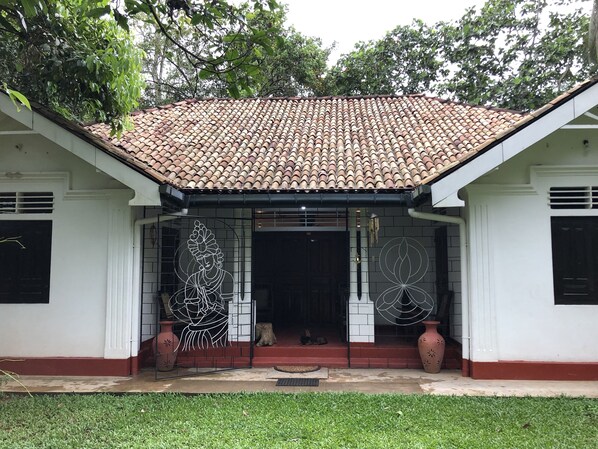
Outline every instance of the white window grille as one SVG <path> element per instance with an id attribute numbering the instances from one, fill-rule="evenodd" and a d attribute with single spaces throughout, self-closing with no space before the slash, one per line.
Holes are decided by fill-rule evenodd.
<path id="1" fill-rule="evenodd" d="M 0 192 L 0 214 L 47 214 L 53 212 L 54 204 L 54 196 L 53 192 Z"/>
<path id="2" fill-rule="evenodd" d="M 336 209 L 315 209 L 317 210 L 301 209 L 257 209 L 255 215 L 255 231 L 273 231 L 277 230 L 284 231 L 294 230 L 299 231 L 318 231 L 345 230 L 347 225 L 347 214 L 345 209 L 340 210 Z"/>
<path id="3" fill-rule="evenodd" d="M 551 209 L 598 209 L 598 187 L 594 186 L 577 186 L 573 187 L 551 187 L 549 191 L 549 204 Z"/>

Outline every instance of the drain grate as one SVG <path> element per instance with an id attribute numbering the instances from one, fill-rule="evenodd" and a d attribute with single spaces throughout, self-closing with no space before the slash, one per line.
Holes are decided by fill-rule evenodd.
<path id="1" fill-rule="evenodd" d="M 313 387 L 319 387 L 319 379 L 315 378 L 283 378 L 277 380 L 276 386 L 285 386 L 298 387 L 302 386 Z"/>

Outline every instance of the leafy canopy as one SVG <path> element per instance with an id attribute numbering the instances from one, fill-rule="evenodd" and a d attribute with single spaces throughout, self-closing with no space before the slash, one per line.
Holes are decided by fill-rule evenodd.
<path id="1" fill-rule="evenodd" d="M 142 20 L 175 49 L 201 79 L 212 79 L 225 84 L 225 91 L 235 98 L 248 91 L 251 80 L 257 75 L 256 64 L 263 53 L 271 53 L 274 36 L 268 20 L 262 20 L 260 29 L 251 25 L 251 13 L 266 17 L 279 8 L 275 0 L 252 0 L 247 4 L 235 6 L 224 0 L 167 0 L 127 0 L 120 2 L 105 0 L 0 0 L 0 79 L 12 92 L 17 91 L 46 105 L 70 119 L 107 121 L 117 133 L 126 127 L 128 114 L 137 107 L 144 84 L 142 70 L 142 52 L 134 42 L 128 28 L 134 20 Z"/>
<path id="2" fill-rule="evenodd" d="M 350 95 L 428 93 L 474 104 L 487 104 L 521 110 L 533 109 L 549 101 L 561 92 L 595 73 L 595 66 L 588 61 L 585 39 L 588 32 L 589 19 L 580 7 L 588 0 L 489 0 L 479 11 L 472 7 L 458 20 L 452 23 L 440 22 L 430 26 L 416 20 L 409 26 L 398 26 L 381 40 L 358 44 L 353 52 L 343 56 L 329 74 L 329 84 L 335 94 Z"/>
<path id="3" fill-rule="evenodd" d="M 144 83 L 140 74 L 141 54 L 125 31 L 113 20 L 95 17 L 93 12 L 96 7 L 103 5 L 103 1 L 66 0 L 42 2 L 3 0 L 0 4 L 0 79 L 10 88 L 51 108 L 69 119 L 110 121 L 116 131 L 125 128 L 125 116 L 135 108 Z"/>
<path id="4" fill-rule="evenodd" d="M 251 8 L 247 5 L 240 5 L 239 10 L 246 19 L 246 28 L 239 30 L 236 38 L 227 48 L 229 55 L 236 58 L 251 51 L 251 38 L 244 36 L 252 30 L 263 30 L 269 37 L 269 46 L 253 46 L 252 58 L 246 58 L 241 71 L 238 66 L 234 70 L 209 72 L 201 65 L 197 66 L 187 53 L 197 54 L 208 45 L 212 37 L 206 33 L 198 33 L 197 28 L 186 22 L 179 22 L 177 31 L 187 43 L 184 51 L 162 33 L 157 33 L 152 21 L 132 21 L 133 26 L 139 38 L 139 45 L 144 50 L 143 72 L 149 84 L 143 95 L 143 104 L 147 106 L 166 103 L 188 98 L 206 96 L 228 96 L 235 87 L 241 88 L 235 96 L 279 96 L 318 95 L 326 92 L 325 77 L 330 48 L 322 48 L 321 40 L 304 36 L 292 28 L 286 28 L 286 13 L 285 9 L 268 10 Z"/>

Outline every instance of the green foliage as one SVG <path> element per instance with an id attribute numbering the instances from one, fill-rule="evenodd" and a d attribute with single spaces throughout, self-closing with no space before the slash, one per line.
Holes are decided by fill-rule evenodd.
<path id="1" fill-rule="evenodd" d="M 126 125 L 126 115 L 136 107 L 143 84 L 140 72 L 141 56 L 128 34 L 110 17 L 97 17 L 96 10 L 107 5 L 107 1 L 64 0 L 50 2 L 18 1 L 4 0 L 0 5 L 0 79 L 12 89 L 16 89 L 28 98 L 34 99 L 70 119 L 87 120 L 97 120 L 110 122 L 115 130 L 123 130 Z"/>
<path id="2" fill-rule="evenodd" d="M 163 49 L 165 61 L 177 68 L 173 73 L 174 81 L 191 73 L 195 80 L 207 80 L 223 92 L 236 97 L 251 92 L 251 82 L 257 75 L 256 64 L 264 53 L 272 53 L 272 44 L 276 39 L 268 17 L 276 14 L 279 5 L 273 0 L 252 0 L 247 4 L 237 6 L 224 0 L 179 0 L 166 2 L 159 0 L 127 0 L 123 3 L 106 0 L 0 0 L 0 80 L 10 88 L 51 108 L 69 119 L 90 120 L 109 122 L 116 133 L 128 126 L 127 115 L 137 107 L 145 83 L 141 72 L 142 52 L 133 42 L 129 29 L 131 24 L 143 21 L 147 30 L 146 36 L 157 36 L 145 48 Z M 251 15 L 263 17 L 260 28 L 253 27 L 250 22 Z M 198 92 L 184 90 L 185 97 Z"/>
<path id="3" fill-rule="evenodd" d="M 549 3 L 544 0 L 488 0 L 480 11 L 470 8 L 462 18 L 452 23 L 440 22 L 431 27 L 415 20 L 411 26 L 399 26 L 378 41 L 358 44 L 353 52 L 343 57 L 331 71 L 329 84 L 334 86 L 337 94 L 390 94 L 429 93 L 469 103 L 491 105 L 521 110 L 533 109 L 542 105 L 563 91 L 595 73 L 596 67 L 588 62 L 585 38 L 588 32 L 589 19 L 578 6 L 588 0 L 561 0 Z"/>
<path id="4" fill-rule="evenodd" d="M 3 89 L 19 112 L 22 106 L 24 106 L 30 110 L 31 110 L 31 106 L 29 100 L 20 92 L 13 89 L 9 89 L 5 82 L 3 85 Z M 0 238 L 0 243 L 3 243 L 5 241 Z"/>
<path id="5" fill-rule="evenodd" d="M 134 27 L 142 37 L 140 45 L 146 53 L 144 72 L 148 75 L 149 86 L 144 99 L 144 104 L 157 104 L 185 98 L 207 95 L 228 95 L 234 97 L 251 94 L 254 81 L 260 74 L 256 68 L 263 54 L 271 54 L 280 30 L 278 20 L 281 11 L 276 1 L 254 0 L 238 5 L 222 0 L 214 0 L 209 2 L 185 0 L 166 2 L 155 0 L 130 0 L 127 4 L 127 23 Z"/>
<path id="6" fill-rule="evenodd" d="M 184 51 L 163 33 L 157 33 L 153 21 L 132 21 L 133 25 L 140 36 L 140 45 L 146 56 L 144 60 L 144 71 L 148 80 L 148 89 L 144 92 L 143 103 L 147 106 L 172 102 L 186 98 L 210 96 L 220 97 L 228 95 L 239 96 L 278 96 L 317 95 L 326 91 L 325 83 L 326 62 L 331 49 L 322 49 L 320 40 L 304 36 L 293 29 L 285 27 L 286 12 L 281 9 L 270 10 L 241 5 L 238 14 L 243 16 L 245 25 L 234 37 L 229 34 L 223 37 L 230 67 L 225 64 L 216 68 L 194 63 L 187 53 L 200 54 L 214 38 L 207 30 L 198 33 L 198 28 L 187 21 L 180 22 L 177 31 L 180 40 L 186 42 Z M 268 40 L 269 46 L 255 46 L 250 36 L 257 34 Z"/>
<path id="7" fill-rule="evenodd" d="M 407 94 L 428 92 L 432 90 L 438 75 L 446 75 L 446 70 L 443 66 L 443 61 L 437 57 L 441 43 L 441 36 L 435 27 L 431 27 L 416 19 L 410 26 L 398 26 L 381 40 L 367 43 L 360 42 L 352 53 L 342 56 L 336 65 L 331 69 L 328 82 L 334 93 L 345 95 L 382 94 Z"/>
<path id="8" fill-rule="evenodd" d="M 274 46 L 273 54 L 265 54 L 258 62 L 256 69 L 256 76 L 252 88 L 254 95 L 262 97 L 275 96 L 314 96 L 325 95 L 328 90 L 325 77 L 327 70 L 327 60 L 330 54 L 331 48 L 322 48 L 321 40 L 305 36 L 291 28 L 282 30 Z"/>
<path id="9" fill-rule="evenodd" d="M 577 398 L 444 397 L 424 395 L 374 395 L 321 393 L 285 394 L 260 393 L 256 394 L 209 394 L 189 396 L 155 394 L 118 396 L 102 395 L 8 396 L 0 402 L 0 447 L 21 448 L 29 447 L 58 449 L 75 447 L 96 448 L 166 448 L 183 447 L 206 448 L 432 448 L 566 448 L 568 449 L 598 447 L 598 400 Z"/>
<path id="10" fill-rule="evenodd" d="M 439 90 L 458 100 L 479 104 L 488 104 L 520 110 L 534 109 L 546 103 L 563 91 L 590 76 L 596 68 L 589 64 L 584 40 L 587 34 L 589 18 L 578 9 L 550 10 L 545 0 L 491 0 L 486 3 L 479 13 L 471 9 L 454 25 L 445 25 L 447 40 L 443 46 L 447 64 L 458 67 L 443 83 Z M 575 1 L 564 1 L 565 6 L 572 6 Z"/>

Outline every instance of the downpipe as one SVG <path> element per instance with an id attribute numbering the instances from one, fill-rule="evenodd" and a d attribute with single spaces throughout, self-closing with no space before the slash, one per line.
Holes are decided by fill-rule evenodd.
<path id="1" fill-rule="evenodd" d="M 408 213 L 412 218 L 433 221 L 455 224 L 459 225 L 460 249 L 461 275 L 462 330 L 462 377 L 470 377 L 470 359 L 471 349 L 470 326 L 470 309 L 469 290 L 468 261 L 467 246 L 468 248 L 466 223 L 463 218 L 430 213 L 419 212 L 412 208 L 408 208 Z"/>

